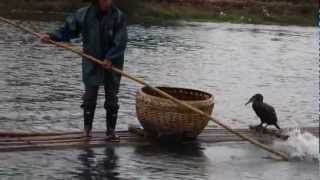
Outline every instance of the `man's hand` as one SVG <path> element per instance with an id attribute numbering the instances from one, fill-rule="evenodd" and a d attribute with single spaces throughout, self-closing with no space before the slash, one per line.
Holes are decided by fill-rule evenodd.
<path id="1" fill-rule="evenodd" d="M 45 43 L 50 43 L 50 39 L 51 40 L 49 35 L 45 33 L 40 34 L 42 33 L 39 33 L 39 34 L 41 37 L 41 41 Z"/>
<path id="2" fill-rule="evenodd" d="M 102 64 L 104 68 L 109 69 L 113 68 L 112 67 L 112 61 L 109 59 L 105 59 Z"/>

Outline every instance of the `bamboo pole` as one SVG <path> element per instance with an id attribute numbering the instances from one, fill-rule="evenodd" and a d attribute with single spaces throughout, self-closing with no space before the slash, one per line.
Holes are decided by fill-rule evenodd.
<path id="1" fill-rule="evenodd" d="M 158 93 L 164 97 L 167 98 L 178 105 L 184 107 L 204 116 L 225 129 L 230 132 L 251 143 L 252 144 L 257 146 L 266 151 L 278 156 L 282 158 L 283 160 L 288 161 L 288 156 L 282 152 L 278 152 L 274 150 L 270 147 L 248 136 L 238 132 L 230 127 L 224 124 L 218 120 L 214 118 L 200 110 L 184 102 L 177 99 L 165 92 L 155 87 L 154 87 L 143 81 L 130 75 L 127 73 L 117 68 L 113 67 L 110 69 L 105 68 L 102 61 L 90 55 L 86 54 L 81 51 L 74 48 L 68 45 L 61 43 L 56 42 L 52 40 L 49 40 L 48 42 L 58 47 L 60 47 L 73 52 L 79 55 L 100 65 L 107 70 L 110 70 L 136 82 L 149 88 Z M 0 20 L 16 27 L 41 39 L 42 38 L 41 34 L 34 32 L 31 30 L 27 28 L 21 26 L 5 18 L 1 17 L 0 16 Z"/>

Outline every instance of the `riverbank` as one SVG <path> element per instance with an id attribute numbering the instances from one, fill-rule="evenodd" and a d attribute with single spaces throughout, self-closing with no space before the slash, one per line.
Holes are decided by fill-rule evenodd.
<path id="1" fill-rule="evenodd" d="M 155 0 L 118 0 L 117 2 L 121 8 L 129 15 L 129 19 L 133 23 L 150 22 L 159 24 L 169 21 L 175 21 L 179 20 L 194 21 L 226 22 L 237 23 L 267 24 L 288 25 L 314 26 L 316 23 L 316 16 L 317 6 L 316 1 L 304 0 L 177 0 L 173 1 Z M 85 5 L 87 3 L 80 0 L 76 0 L 62 1 L 64 0 L 49 1 L 45 0 L 40 2 L 33 0 L 24 1 L 18 0 L 3 0 L 0 4 L 0 15 L 18 19 L 51 20 L 63 20 L 66 15 L 78 8 Z"/>
<path id="2" fill-rule="evenodd" d="M 189 3 L 158 3 L 151 1 L 145 4 L 146 8 L 140 17 L 146 17 L 152 19 L 161 19 L 202 21 L 223 22 L 239 23 L 262 24 L 291 25 L 314 26 L 316 21 L 316 16 L 317 6 L 308 0 L 234 0 L 206 0 L 201 2 L 198 0 L 190 0 Z"/>

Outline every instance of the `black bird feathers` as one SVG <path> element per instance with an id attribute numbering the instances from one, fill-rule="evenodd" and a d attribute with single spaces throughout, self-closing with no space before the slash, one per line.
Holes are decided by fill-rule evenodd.
<path id="1" fill-rule="evenodd" d="M 274 125 L 276 128 L 280 129 L 280 128 L 277 123 L 278 120 L 277 117 L 275 110 L 273 107 L 263 102 L 263 96 L 260 94 L 255 94 L 255 95 L 250 98 L 250 99 L 246 104 L 246 105 L 252 102 L 252 107 L 258 117 L 260 118 L 261 122 L 256 128 L 263 127 L 263 124 L 266 124 L 265 128 L 270 125 Z"/>

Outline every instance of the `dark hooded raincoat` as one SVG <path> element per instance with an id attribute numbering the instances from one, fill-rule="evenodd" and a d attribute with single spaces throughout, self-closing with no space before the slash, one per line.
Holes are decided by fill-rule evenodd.
<path id="1" fill-rule="evenodd" d="M 102 60 L 106 59 L 110 59 L 115 67 L 122 69 L 124 62 L 124 54 L 127 43 L 127 24 L 125 16 L 118 8 L 113 5 L 109 11 L 105 14 L 102 14 L 94 4 L 80 9 L 74 14 L 68 17 L 62 27 L 53 33 L 49 34 L 52 39 L 58 41 L 70 41 L 70 39 L 77 38 L 80 34 L 82 35 L 83 51 L 84 52 L 97 58 Z M 82 76 L 85 86 L 89 86 L 110 85 L 119 86 L 120 82 L 121 76 L 112 72 L 108 71 L 91 61 L 83 57 L 82 66 L 83 75 Z"/>

